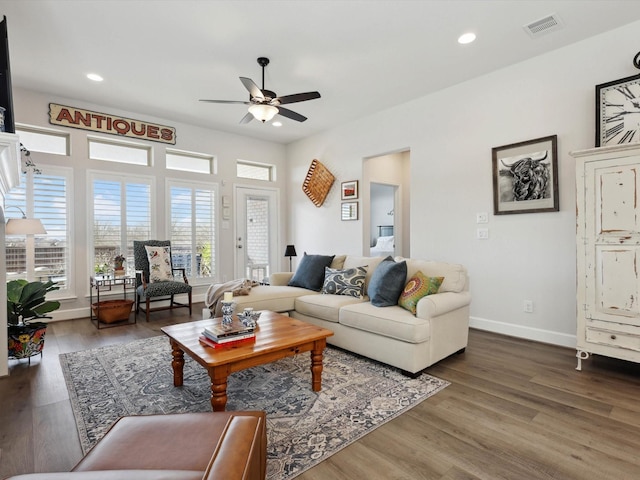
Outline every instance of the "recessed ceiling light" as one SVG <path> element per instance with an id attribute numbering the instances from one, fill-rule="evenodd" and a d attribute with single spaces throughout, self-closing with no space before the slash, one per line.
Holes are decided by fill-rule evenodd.
<path id="1" fill-rule="evenodd" d="M 102 77 L 99 75 L 94 73 L 90 73 L 86 75 L 88 79 L 93 80 L 91 81 L 99 82 L 103 81 L 103 77 Z"/>
<path id="2" fill-rule="evenodd" d="M 469 32 L 462 35 L 458 38 L 458 43 L 463 44 L 467 44 L 471 43 L 476 40 L 476 35 L 473 33 Z"/>
<path id="3" fill-rule="evenodd" d="M 278 121 L 274 121 L 276 122 L 272 122 L 272 125 L 275 127 L 280 127 L 282 126 L 282 122 Z"/>

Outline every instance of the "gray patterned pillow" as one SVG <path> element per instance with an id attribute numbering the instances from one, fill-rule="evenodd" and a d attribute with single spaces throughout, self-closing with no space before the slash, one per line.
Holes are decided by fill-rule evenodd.
<path id="1" fill-rule="evenodd" d="M 361 298 L 364 293 L 364 287 L 367 270 L 367 265 L 343 270 L 333 269 L 325 267 L 325 277 L 322 289 L 323 294 L 343 295 Z"/>

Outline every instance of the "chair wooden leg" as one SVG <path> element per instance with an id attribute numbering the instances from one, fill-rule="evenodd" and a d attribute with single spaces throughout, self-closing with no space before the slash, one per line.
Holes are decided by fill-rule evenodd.
<path id="1" fill-rule="evenodd" d="M 146 321 L 149 322 L 150 320 L 150 299 L 147 295 L 146 300 Z"/>
<path id="2" fill-rule="evenodd" d="M 191 317 L 192 313 L 192 293 L 190 290 L 188 294 L 189 310 L 189 314 Z"/>

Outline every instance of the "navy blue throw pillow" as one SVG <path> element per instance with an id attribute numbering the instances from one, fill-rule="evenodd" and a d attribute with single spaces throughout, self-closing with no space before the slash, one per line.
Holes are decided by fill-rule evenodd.
<path id="1" fill-rule="evenodd" d="M 293 277 L 287 285 L 300 287 L 316 291 L 320 291 L 323 285 L 325 276 L 325 267 L 329 267 L 334 259 L 334 255 L 330 256 L 322 255 L 308 255 L 305 251 L 303 257 Z"/>
<path id="2" fill-rule="evenodd" d="M 406 261 L 396 263 L 390 258 L 382 261 L 374 271 L 368 286 L 368 295 L 373 306 L 382 307 L 396 305 L 406 283 L 407 269 Z"/>

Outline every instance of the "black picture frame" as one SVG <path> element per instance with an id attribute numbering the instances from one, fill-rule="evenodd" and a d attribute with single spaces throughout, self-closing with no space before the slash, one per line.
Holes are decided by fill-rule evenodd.
<path id="1" fill-rule="evenodd" d="M 552 135 L 522 142 L 492 148 L 492 163 L 494 214 L 498 215 L 549 212 L 559 211 L 558 167 L 557 150 L 557 135 Z"/>

